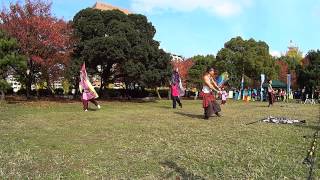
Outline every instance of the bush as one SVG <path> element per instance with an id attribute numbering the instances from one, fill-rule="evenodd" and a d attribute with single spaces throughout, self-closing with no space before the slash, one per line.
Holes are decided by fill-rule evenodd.
<path id="1" fill-rule="evenodd" d="M 13 88 L 11 86 L 8 90 L 7 88 L 6 95 L 13 95 L 14 93 Z"/>
<path id="2" fill-rule="evenodd" d="M 54 95 L 53 94 L 50 90 L 46 89 L 39 89 L 38 92 L 39 92 L 39 96 L 43 96 L 46 97 Z"/>
<path id="3" fill-rule="evenodd" d="M 21 89 L 17 91 L 17 95 L 26 95 L 26 89 L 25 88 L 21 88 Z"/>
<path id="4" fill-rule="evenodd" d="M 54 90 L 55 94 L 58 95 L 64 95 L 64 89 L 60 88 L 58 88 Z"/>

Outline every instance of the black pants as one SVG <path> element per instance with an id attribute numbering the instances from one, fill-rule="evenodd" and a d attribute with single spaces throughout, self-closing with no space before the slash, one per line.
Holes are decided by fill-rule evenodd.
<path id="1" fill-rule="evenodd" d="M 182 105 L 178 96 L 172 96 L 173 108 L 176 108 L 176 103 L 178 103 L 181 108 Z"/>
<path id="2" fill-rule="evenodd" d="M 216 114 L 221 111 L 221 107 L 220 106 L 217 102 L 218 101 L 211 101 L 208 105 L 208 107 L 204 108 L 204 115 L 206 119 L 213 115 L 214 114 Z"/>

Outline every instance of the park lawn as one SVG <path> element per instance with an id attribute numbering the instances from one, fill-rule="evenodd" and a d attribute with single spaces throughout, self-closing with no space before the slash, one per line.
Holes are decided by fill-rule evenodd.
<path id="1" fill-rule="evenodd" d="M 102 109 L 97 111 L 91 103 L 92 110 L 88 112 L 82 112 L 81 102 L 67 103 L 44 101 L 24 103 L 0 103 L 0 179 L 20 179 L 24 178 L 39 179 L 55 179 L 59 178 L 74 179 L 173 179 L 179 177 L 186 179 L 304 179 L 308 176 L 309 167 L 302 163 L 311 144 L 312 138 L 310 138 L 319 127 L 319 105 L 311 105 L 276 103 L 274 107 L 268 108 L 266 102 L 255 102 L 247 103 L 230 101 L 222 107 L 223 117 L 213 117 L 208 121 L 202 120 L 202 112 L 201 101 L 184 100 L 182 109 L 171 109 L 171 102 L 166 100 L 155 102 L 144 103 L 124 102 L 101 102 Z M 245 124 L 270 116 L 285 116 L 308 121 L 303 125 L 281 125 L 262 123 Z M 316 168 L 314 175 L 320 179 L 320 171 Z"/>

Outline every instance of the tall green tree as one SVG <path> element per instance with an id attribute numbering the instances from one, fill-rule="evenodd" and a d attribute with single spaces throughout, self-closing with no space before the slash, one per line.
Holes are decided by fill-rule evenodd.
<path id="1" fill-rule="evenodd" d="M 198 55 L 191 58 L 194 62 L 194 64 L 189 70 L 189 77 L 188 82 L 198 89 L 200 89 L 202 86 L 203 82 L 202 77 L 209 66 L 210 68 L 216 64 L 216 57 L 215 59 L 214 55 L 210 55 L 204 56 Z"/>
<path id="2" fill-rule="evenodd" d="M 302 67 L 298 69 L 298 82 L 301 88 L 305 86 L 309 89 L 309 91 L 316 88 L 317 86 L 319 89 L 320 83 L 320 50 L 310 50 L 306 56 L 306 57 L 309 62 L 307 63 L 305 67 Z"/>
<path id="3" fill-rule="evenodd" d="M 74 18 L 73 23 L 75 30 L 75 34 L 79 40 L 75 52 L 75 56 L 78 60 L 87 62 L 88 67 L 95 73 L 101 75 L 102 82 L 101 89 L 108 83 L 120 78 L 129 88 L 132 83 L 134 88 L 136 84 L 142 87 L 147 87 L 154 88 L 162 85 L 171 74 L 170 56 L 159 48 L 159 43 L 153 39 L 156 31 L 153 25 L 149 22 L 145 16 L 137 14 L 131 14 L 127 15 L 118 10 L 104 11 L 89 8 L 80 11 Z M 101 67 L 102 72 L 98 72 L 97 66 Z"/>
<path id="4" fill-rule="evenodd" d="M 257 41 L 253 39 L 244 40 L 240 37 L 236 37 L 225 43 L 224 47 L 218 52 L 217 57 L 217 61 L 216 65 L 218 69 L 229 72 L 231 85 L 235 87 L 239 86 L 241 79 L 242 75 L 254 81 L 259 81 L 261 73 L 266 74 L 267 78 L 274 79 L 277 75 L 275 61 L 269 53 L 269 47 L 265 42 L 261 41 Z"/>
<path id="5" fill-rule="evenodd" d="M 26 74 L 26 69 L 27 65 L 26 62 L 26 58 L 18 53 L 18 44 L 16 40 L 8 36 L 5 32 L 0 30 L 0 84 L 1 100 L 4 100 L 6 90 L 10 88 L 10 86 L 5 79 L 9 74 L 14 76 L 23 81 Z"/>

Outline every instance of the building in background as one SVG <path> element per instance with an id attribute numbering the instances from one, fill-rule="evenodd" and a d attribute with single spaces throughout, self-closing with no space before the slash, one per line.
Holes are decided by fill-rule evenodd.
<path id="1" fill-rule="evenodd" d="M 94 9 L 105 10 L 119 10 L 128 15 L 128 14 L 132 14 L 129 10 L 117 7 L 110 4 L 109 4 L 102 2 L 97 1 L 92 8 Z"/>
<path id="2" fill-rule="evenodd" d="M 185 58 L 183 56 L 174 54 L 170 54 L 171 58 L 171 61 L 183 61 Z"/>
<path id="3" fill-rule="evenodd" d="M 19 91 L 21 88 L 21 83 L 13 76 L 15 75 L 8 75 L 6 79 L 6 80 L 10 85 L 13 89 L 13 93 L 14 91 L 15 93 Z"/>

